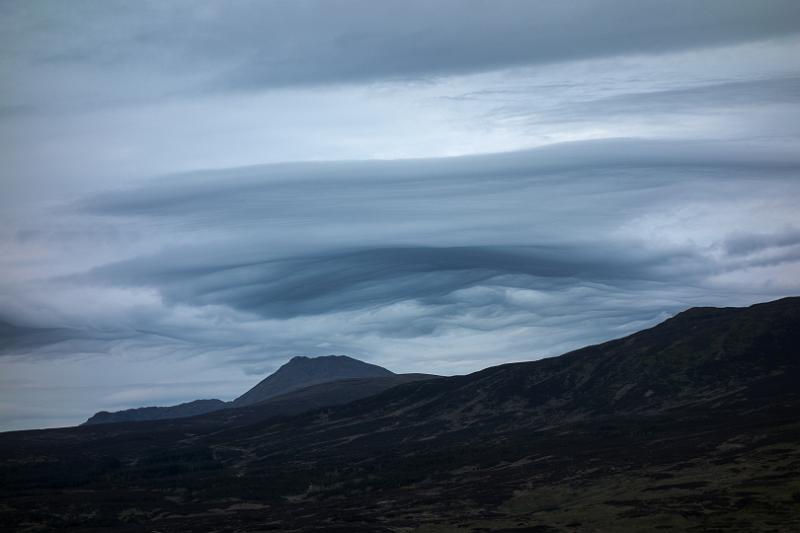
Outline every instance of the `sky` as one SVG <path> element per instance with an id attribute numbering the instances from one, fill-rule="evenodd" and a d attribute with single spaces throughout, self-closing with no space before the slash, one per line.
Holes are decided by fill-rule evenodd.
<path id="1" fill-rule="evenodd" d="M 294 355 L 347 354 L 401 372 L 463 374 L 496 364 L 547 357 L 647 328 L 691 306 L 741 306 L 800 293 L 800 4 L 794 0 L 631 0 L 540 2 L 506 0 L 82 1 L 9 1 L 0 4 L 0 431 L 79 424 L 97 411 L 238 396 Z"/>

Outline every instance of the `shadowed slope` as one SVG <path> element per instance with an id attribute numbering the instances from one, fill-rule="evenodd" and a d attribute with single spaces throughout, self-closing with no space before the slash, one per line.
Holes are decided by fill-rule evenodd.
<path id="1" fill-rule="evenodd" d="M 24 523 L 53 527 L 128 527 L 132 531 L 169 530 L 194 531 L 393 531 L 426 526 L 428 531 L 723 531 L 788 531 L 800 528 L 800 425 L 798 421 L 800 369 L 800 298 L 790 298 L 742 309 L 691 309 L 655 327 L 624 338 L 541 361 L 502 365 L 464 376 L 408 383 L 350 403 L 290 416 L 233 421 L 216 420 L 229 410 L 193 418 L 145 425 L 123 424 L 0 435 L 1 525 L 12 528 Z"/>

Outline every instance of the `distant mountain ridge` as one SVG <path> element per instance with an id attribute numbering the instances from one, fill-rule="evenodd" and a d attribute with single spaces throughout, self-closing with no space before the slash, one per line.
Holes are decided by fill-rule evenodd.
<path id="1" fill-rule="evenodd" d="M 172 406 L 162 407 L 150 407 L 134 408 L 115 412 L 101 411 L 89 418 L 83 425 L 88 425 L 118 422 L 127 422 L 153 420 L 159 420 L 194 416 L 215 411 L 226 407 L 228 403 L 217 399 L 197 400 Z"/>
<path id="2" fill-rule="evenodd" d="M 342 355 L 330 355 L 317 357 L 296 356 L 249 390 L 231 402 L 214 399 L 197 400 L 172 406 L 136 408 L 113 412 L 101 411 L 89 418 L 83 425 L 172 419 L 196 416 L 228 408 L 236 408 L 254 405 L 276 397 L 316 385 L 350 379 L 367 378 L 386 378 L 398 375 L 382 367 Z M 373 390 L 378 391 L 384 390 L 392 380 L 374 384 L 372 388 L 362 384 L 357 389 L 362 392 L 358 397 L 363 397 L 363 391 Z M 337 403 L 334 396 L 325 396 L 329 405 Z M 317 397 L 315 407 L 323 406 Z M 285 407 L 281 412 L 291 410 Z M 301 412 L 295 408 L 290 411 Z M 348 397 L 349 392 L 343 397 Z"/>
<path id="3" fill-rule="evenodd" d="M 364 362 L 344 355 L 331 355 L 313 358 L 301 356 L 294 357 L 275 372 L 263 380 L 251 389 L 231 402 L 232 407 L 238 407 L 255 404 L 291 391 L 317 384 L 352 378 L 363 378 L 392 376 L 394 373 L 382 367 Z"/>
<path id="4" fill-rule="evenodd" d="M 440 375 L 410 373 L 408 374 L 394 374 L 390 376 L 365 378 L 350 378 L 317 384 L 291 391 L 255 404 L 231 408 L 229 404 L 225 408 L 201 415 L 178 419 L 149 421 L 150 425 L 168 424 L 173 428 L 183 427 L 189 432 L 202 431 L 206 428 L 218 429 L 245 426 L 261 421 L 296 415 L 320 409 L 332 408 L 379 394 L 395 387 L 419 381 L 443 379 Z"/>

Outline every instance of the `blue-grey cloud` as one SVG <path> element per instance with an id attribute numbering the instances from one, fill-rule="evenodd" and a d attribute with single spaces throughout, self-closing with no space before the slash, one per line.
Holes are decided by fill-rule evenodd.
<path id="1" fill-rule="evenodd" d="M 5 59 L 32 83 L 45 74 L 60 76 L 65 66 L 119 74 L 119 89 L 101 96 L 103 100 L 119 103 L 131 98 L 175 95 L 187 91 L 227 91 L 386 80 L 413 80 L 523 66 L 617 55 L 659 53 L 781 37 L 800 32 L 800 7 L 792 0 L 707 0 L 700 6 L 691 1 L 617 0 L 601 4 L 591 1 L 547 3 L 518 0 L 448 0 L 431 3 L 421 0 L 383 2 L 298 0 L 293 2 L 159 2 L 43 2 L 34 7 L 15 3 L 2 4 Z M 5 99 L 10 113 L 32 105 L 10 87 L 3 91 L 23 99 L 19 102 Z M 127 73 L 133 69 L 141 75 L 136 83 L 127 83 Z"/>
<path id="2" fill-rule="evenodd" d="M 596 192 L 613 192 L 623 196 L 694 180 L 699 175 L 706 179 L 726 179 L 732 173 L 763 172 L 792 179 L 800 165 L 800 158 L 793 151 L 761 144 L 695 141 L 624 139 L 606 139 L 560 144 L 515 152 L 446 158 L 385 161 L 345 161 L 270 165 L 185 174 L 158 180 L 145 187 L 103 193 L 80 201 L 74 208 L 88 213 L 113 216 L 140 216 L 150 219 L 223 220 L 235 223 L 253 217 L 264 223 L 274 219 L 289 220 L 326 219 L 330 222 L 341 217 L 364 221 L 374 216 L 389 217 L 408 214 L 403 207 L 441 218 L 454 209 L 473 208 L 475 217 L 485 208 L 507 211 L 507 204 L 475 205 L 468 202 L 485 194 L 502 195 L 510 200 L 519 199 L 522 191 L 561 196 L 561 209 L 590 200 L 584 195 Z M 574 188 L 582 196 L 572 197 L 565 193 Z"/>
<path id="3" fill-rule="evenodd" d="M 240 65 L 224 74 L 219 83 L 227 87 L 258 87 L 343 81 L 425 77 L 630 53 L 639 54 L 716 45 L 795 33 L 800 29 L 800 11 L 795 3 L 782 1 L 760 6 L 751 2 L 705 2 L 702 9 L 686 9 L 689 5 L 666 5 L 660 2 L 640 1 L 616 1 L 599 5 L 594 2 L 571 2 L 567 4 L 544 4 L 515 0 L 487 1 L 468 1 L 375 3 L 371 2 L 338 2 L 326 5 L 309 4 L 282 12 L 290 26 L 303 25 L 305 13 L 320 8 L 327 14 L 325 26 L 301 34 L 307 38 L 292 41 L 291 46 L 275 47 L 268 41 L 250 49 Z M 628 31 L 619 31 L 620 17 L 627 21 Z M 351 16 L 353 7 L 358 10 L 355 19 Z"/>
<path id="4" fill-rule="evenodd" d="M 503 362 L 548 356 L 641 329 L 691 305 L 744 305 L 800 292 L 800 245 L 795 200 L 800 194 L 797 57 L 800 4 L 787 0 L 561 2 L 493 1 L 391 2 L 301 0 L 293 2 L 79 2 L 1 3 L 0 13 L 0 157 L 5 163 L 0 185 L 0 428 L 82 421 L 91 411 L 238 394 L 291 356 L 345 353 L 401 371 L 460 373 Z"/>
<path id="5" fill-rule="evenodd" d="M 687 113 L 696 114 L 705 114 L 738 108 L 750 108 L 756 106 L 772 106 L 782 104 L 794 104 L 800 101 L 800 76 L 783 76 L 765 79 L 725 81 L 688 87 L 627 93 L 581 101 L 573 101 L 538 114 L 535 120 L 540 121 L 548 118 L 555 121 L 585 121 L 618 115 L 633 115 L 638 116 Z M 508 110 L 513 113 L 513 107 Z"/>
<path id="6" fill-rule="evenodd" d="M 470 315 L 474 330 L 523 326 L 543 311 L 540 305 L 517 308 L 519 294 L 571 292 L 575 290 L 632 291 L 642 287 L 667 294 L 684 286 L 704 287 L 711 278 L 750 269 L 793 264 L 798 258 L 793 235 L 738 235 L 716 228 L 703 244 L 685 240 L 693 232 L 680 227 L 672 243 L 651 242 L 646 234 L 620 232 L 622 227 L 644 217 L 642 228 L 647 231 L 649 215 L 690 202 L 704 202 L 704 209 L 723 214 L 741 202 L 742 193 L 773 198 L 773 191 L 794 191 L 799 164 L 795 153 L 756 144 L 622 139 L 565 144 L 505 154 L 424 160 L 280 164 L 186 174 L 163 178 L 138 188 L 106 192 L 72 204 L 66 213 L 122 227 L 134 226 L 162 245 L 156 253 L 144 253 L 59 279 L 57 284 L 155 292 L 163 305 L 193 309 L 228 309 L 245 314 L 235 320 L 316 321 L 349 314 L 400 313 L 364 327 L 351 319 L 336 318 L 312 335 L 266 341 L 271 354 L 311 352 L 345 320 L 350 339 L 336 351 L 364 350 L 350 340 L 370 332 L 390 338 L 438 335 Z M 237 338 L 166 322 L 161 312 L 121 316 L 119 323 L 137 332 L 183 343 L 243 350 L 234 360 L 252 362 L 265 338 Z M 681 307 L 681 299 L 667 303 L 659 296 L 645 314 L 652 317 Z M 26 243 L 48 238 L 69 239 L 70 231 L 25 233 Z M 615 309 L 611 316 L 620 323 L 639 324 L 640 309 L 629 314 Z M 783 245 L 781 253 L 751 256 L 746 251 Z M 104 238 L 126 240 L 125 233 L 108 231 Z M 592 311 L 598 318 L 606 312 L 598 305 Z"/>
<path id="7" fill-rule="evenodd" d="M 748 255 L 770 249 L 778 248 L 783 249 L 800 245 L 800 230 L 790 227 L 781 231 L 767 234 L 742 233 L 729 236 L 724 243 L 724 248 L 727 254 L 735 256 Z"/>
<path id="8" fill-rule="evenodd" d="M 461 247 L 401 247 L 368 249 L 244 264 L 165 267 L 171 261 L 168 256 L 156 256 L 100 268 L 89 275 L 93 279 L 116 283 L 128 283 L 157 287 L 167 300 L 194 305 L 223 305 L 273 318 L 281 318 L 379 306 L 406 300 L 418 300 L 424 303 L 433 303 L 457 290 L 487 284 L 535 285 L 537 279 L 579 279 L 584 283 L 637 282 L 689 275 L 679 264 L 692 257 L 689 252 L 676 250 L 648 254 L 606 243 L 602 247 L 578 246 L 527 246 L 500 248 L 485 246 Z"/>

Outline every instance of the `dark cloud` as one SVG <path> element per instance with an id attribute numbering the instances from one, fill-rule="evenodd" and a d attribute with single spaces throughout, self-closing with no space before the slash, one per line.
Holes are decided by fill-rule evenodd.
<path id="1" fill-rule="evenodd" d="M 218 350 L 242 349 L 230 359 L 238 364 L 256 364 L 267 352 L 276 356 L 319 352 L 318 343 L 334 343 L 323 350 L 364 354 L 363 336 L 377 335 L 389 346 L 398 339 L 443 338 L 453 331 L 483 332 L 545 327 L 549 335 L 572 322 L 572 296 L 541 299 L 543 295 L 602 294 L 585 310 L 597 321 L 595 327 L 574 332 L 582 339 L 600 339 L 605 328 L 627 331 L 643 324 L 643 317 L 664 317 L 663 312 L 680 310 L 696 297 L 677 296 L 688 286 L 712 299 L 719 297 L 707 280 L 731 272 L 797 262 L 795 251 L 764 257 L 733 257 L 734 252 L 793 241 L 791 236 L 751 235 L 712 239 L 703 245 L 690 241 L 698 236 L 691 226 L 676 227 L 675 242 L 650 241 L 647 233 L 653 213 L 679 211 L 686 202 L 704 202 L 703 210 L 724 213 L 741 202 L 742 192 L 792 190 L 798 165 L 796 154 L 749 143 L 715 143 L 621 139 L 566 144 L 506 154 L 425 160 L 280 164 L 179 175 L 155 181 L 146 186 L 96 195 L 71 206 L 75 212 L 109 223 L 116 219 L 152 232 L 151 240 L 164 242 L 160 251 L 109 264 L 61 279 L 60 283 L 156 291 L 165 306 L 192 309 L 230 309 L 244 315 L 230 320 L 285 322 L 301 328 L 287 337 L 219 337 L 144 313 L 120 320 L 140 330 Z M 629 297 L 613 304 L 614 294 L 651 294 L 648 304 L 634 305 Z M 643 233 L 620 234 L 620 226 L 642 218 Z M 713 254 L 720 248 L 732 258 L 721 260 Z M 554 343 L 551 350 L 572 344 Z"/>
<path id="2" fill-rule="evenodd" d="M 14 353 L 27 352 L 43 346 L 57 344 L 66 341 L 90 337 L 75 329 L 50 327 L 44 328 L 19 325 L 0 320 L 0 353 Z"/>
<path id="3" fill-rule="evenodd" d="M 27 59 L 37 69 L 80 65 L 112 71 L 125 66 L 145 75 L 132 92 L 146 94 L 159 86 L 161 95 L 188 90 L 219 91 L 381 80 L 416 79 L 624 54 L 650 54 L 781 37 L 800 31 L 800 6 L 791 0 L 707 0 L 700 5 L 690 0 L 666 3 L 655 0 L 616 0 L 600 4 L 590 1 L 547 3 L 518 0 L 408 0 L 387 2 L 298 0 L 291 2 L 186 2 L 160 3 L 99 2 L 41 3 L 34 9 L 15 4 L 4 4 L 5 20 L 14 21 L 6 34 L 15 60 Z M 155 84 L 145 82 L 149 78 L 181 77 L 181 81 Z"/>
<path id="4" fill-rule="evenodd" d="M 224 305 L 270 318 L 282 318 L 372 307 L 408 300 L 420 300 L 423 304 L 435 302 L 457 290 L 485 284 L 505 285 L 512 279 L 517 287 L 525 287 L 545 278 L 581 280 L 586 283 L 616 282 L 621 283 L 665 278 L 664 269 L 672 270 L 670 277 L 687 276 L 688 272 L 678 265 L 692 256 L 689 252 L 677 250 L 648 254 L 629 247 L 612 246 L 608 243 L 601 247 L 579 246 L 554 246 L 499 248 L 484 246 L 439 248 L 427 247 L 402 247 L 370 249 L 270 261 L 263 263 L 197 268 L 193 265 L 163 269 L 165 264 L 174 263 L 175 257 L 157 256 L 103 267 L 90 274 L 90 278 L 119 283 L 125 282 L 156 287 L 167 300 L 193 305 Z"/>
<path id="5" fill-rule="evenodd" d="M 107 354 L 116 346 L 126 343 L 131 343 L 137 346 L 152 348 L 169 344 L 196 342 L 196 338 L 186 335 L 178 329 L 162 328 L 159 332 L 134 327 L 138 325 L 146 326 L 148 322 L 138 324 L 134 322 L 120 327 L 98 328 L 87 325 L 80 327 L 46 327 L 25 325 L 11 322 L 20 318 L 13 318 L 8 321 L 0 321 L 0 355 L 33 355 L 39 358 L 83 357 L 89 354 L 100 355 Z M 219 341 L 214 344 L 217 349 L 241 345 L 241 344 Z"/>
<path id="6" fill-rule="evenodd" d="M 74 279 L 124 286 L 154 288 L 169 302 L 195 306 L 220 305 L 268 318 L 285 318 L 375 307 L 411 300 L 427 305 L 462 289 L 495 284 L 522 288 L 567 282 L 623 285 L 642 282 L 691 283 L 718 272 L 774 263 L 780 258 L 751 258 L 723 263 L 708 258 L 706 251 L 688 244 L 655 245 L 641 238 L 614 234 L 622 221 L 686 201 L 726 202 L 755 179 L 790 188 L 800 164 L 796 154 L 749 144 L 620 139 L 565 144 L 512 153 L 425 160 L 284 164 L 175 176 L 138 189 L 110 192 L 82 201 L 73 208 L 96 217 L 124 217 L 156 232 L 224 234 L 224 239 L 206 239 L 202 246 L 182 245 L 98 268 Z M 751 236 L 723 244 L 729 254 L 743 247 L 774 241 Z"/>
<path id="7" fill-rule="evenodd" d="M 745 190 L 755 203 L 761 193 L 772 199 L 779 190 L 792 191 L 800 162 L 796 153 L 751 143 L 615 139 L 577 142 L 507 153 L 441 159 L 297 163 L 209 171 L 165 177 L 134 189 L 111 191 L 73 203 L 68 211 L 94 239 L 101 233 L 109 244 L 126 247 L 130 227 L 145 235 L 152 250 L 56 279 L 59 286 L 121 290 L 115 301 L 130 297 L 125 291 L 153 294 L 142 300 L 145 308 L 107 321 L 101 313 L 94 322 L 189 344 L 205 342 L 221 349 L 252 347 L 263 339 L 216 338 L 202 326 L 187 327 L 185 318 L 165 319 L 175 309 L 222 309 L 244 314 L 226 320 L 315 320 L 346 313 L 381 313 L 404 305 L 401 315 L 370 324 L 368 331 L 350 323 L 349 335 L 367 331 L 391 337 L 438 336 L 454 318 L 482 314 L 477 330 L 504 323 L 503 313 L 515 309 L 511 295 L 611 286 L 620 292 L 648 284 L 674 288 L 685 285 L 703 286 L 710 277 L 797 261 L 793 249 L 766 257 L 747 257 L 749 251 L 796 242 L 795 235 L 713 235 L 694 243 L 699 234 L 691 225 L 673 227 L 671 241 L 659 242 L 666 233 L 659 218 L 663 212 L 672 225 L 686 207 L 723 215 L 740 203 Z M 314 350 L 327 328 L 316 323 L 313 342 L 299 334 L 271 345 L 276 352 Z M 22 244 L 34 246 L 48 235 L 73 241 L 69 227 L 51 231 L 26 231 Z M 513 323 L 524 323 L 533 308 L 514 315 Z M 120 232 L 90 228 L 118 224 Z M 357 350 L 349 339 L 338 351 Z M 720 247 L 730 258 L 713 255 Z M 623 321 L 636 323 L 636 312 Z"/>
<path id="8" fill-rule="evenodd" d="M 690 2 L 679 5 L 653 1 L 575 2 L 560 4 L 500 0 L 496 1 L 392 2 L 361 2 L 305 3 L 265 17 L 287 25 L 287 29 L 303 28 L 300 39 L 283 39 L 280 46 L 274 46 L 269 37 L 248 50 L 241 65 L 223 75 L 218 83 L 226 87 L 264 87 L 299 84 L 436 76 L 621 54 L 653 53 L 775 37 L 800 31 L 800 10 L 794 2 L 782 1 L 757 4 L 750 2 L 704 2 L 702 8 Z M 306 16 L 313 11 L 324 12 L 324 26 L 309 21 Z M 624 30 L 619 27 L 620 20 L 626 21 Z"/>

